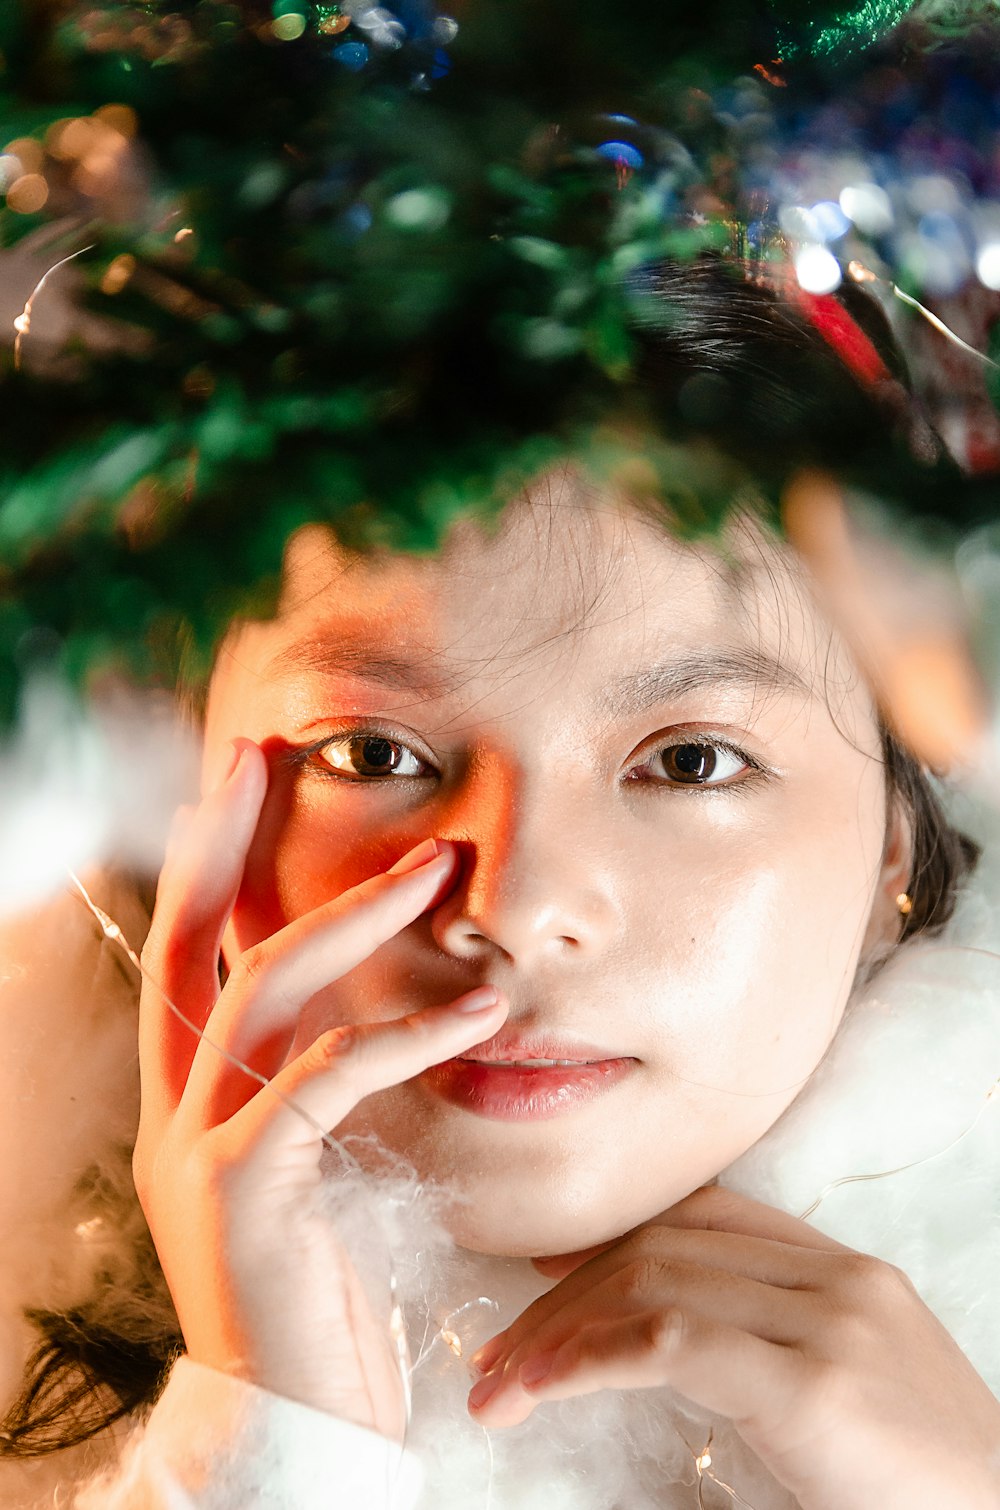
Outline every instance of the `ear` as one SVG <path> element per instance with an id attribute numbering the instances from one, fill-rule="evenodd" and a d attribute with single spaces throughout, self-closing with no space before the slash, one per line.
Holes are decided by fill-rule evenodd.
<path id="1" fill-rule="evenodd" d="M 913 837 L 911 820 L 898 796 L 893 794 L 889 799 L 884 849 L 872 908 L 862 950 L 862 959 L 885 954 L 898 942 L 905 923 L 905 915 L 900 910 L 897 899 L 909 889 L 913 866 Z"/>

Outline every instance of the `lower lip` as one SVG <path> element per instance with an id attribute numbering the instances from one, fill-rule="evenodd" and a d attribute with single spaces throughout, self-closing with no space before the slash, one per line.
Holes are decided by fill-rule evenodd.
<path id="1" fill-rule="evenodd" d="M 569 1066 L 537 1067 L 505 1067 L 476 1061 L 453 1059 L 427 1069 L 418 1078 L 427 1088 L 447 1101 L 487 1118 L 508 1121 L 529 1121 L 547 1119 L 581 1106 L 608 1090 L 630 1072 L 638 1062 L 630 1057 Z"/>

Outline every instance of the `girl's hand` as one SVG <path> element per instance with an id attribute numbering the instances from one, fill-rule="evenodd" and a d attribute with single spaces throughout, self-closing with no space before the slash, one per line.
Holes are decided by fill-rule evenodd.
<path id="1" fill-rule="evenodd" d="M 376 1318 L 330 1222 L 309 1214 L 310 1196 L 320 1181 L 321 1136 L 287 1106 L 189 1031 L 168 1008 L 159 988 L 217 1044 L 267 1077 L 332 1131 L 365 1095 L 403 1081 L 496 1032 L 507 1012 L 491 987 L 387 1023 L 329 1030 L 292 1062 L 285 1064 L 303 1006 L 442 898 L 454 877 L 455 849 L 428 841 L 392 867 L 285 927 L 238 959 L 221 991 L 218 968 L 222 935 L 236 898 L 268 782 L 261 749 L 248 743 L 228 780 L 193 810 L 182 810 L 168 849 L 143 962 L 152 980 L 142 989 L 139 1028 L 141 1117 L 133 1164 L 135 1182 L 191 1358 L 401 1440 L 405 1428 L 402 1383 L 385 1320 Z"/>
<path id="2" fill-rule="evenodd" d="M 470 1395 L 470 1406 L 485 1427 L 512 1425 L 523 1421 L 537 1402 L 600 1390 L 666 1385 L 710 1411 L 731 1418 L 741 1437 L 806 1510 L 997 1510 L 1000 1505 L 1000 1404 L 900 1270 L 835 1242 L 787 1214 L 718 1187 L 705 1187 L 620 1241 L 536 1264 L 560 1281 L 475 1356 L 484 1375 Z"/>

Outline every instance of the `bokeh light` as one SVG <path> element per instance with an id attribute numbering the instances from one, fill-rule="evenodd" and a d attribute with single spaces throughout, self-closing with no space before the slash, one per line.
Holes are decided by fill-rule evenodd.
<path id="1" fill-rule="evenodd" d="M 796 276 L 802 288 L 810 293 L 821 295 L 830 293 L 838 287 L 842 280 L 842 272 L 839 262 L 825 246 L 817 244 L 808 244 L 797 251 L 793 259 Z"/>

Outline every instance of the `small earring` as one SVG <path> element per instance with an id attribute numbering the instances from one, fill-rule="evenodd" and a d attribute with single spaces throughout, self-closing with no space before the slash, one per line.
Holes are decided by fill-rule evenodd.
<path id="1" fill-rule="evenodd" d="M 913 904 L 911 898 L 908 893 L 904 891 L 896 896 L 895 901 L 898 910 L 901 915 L 906 916 L 911 913 Z"/>

